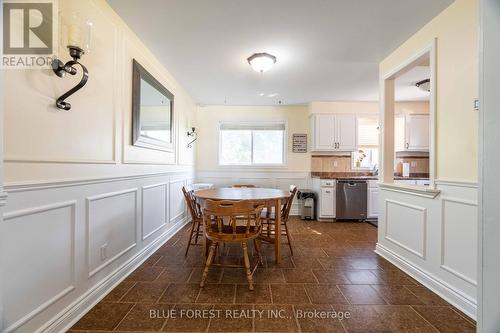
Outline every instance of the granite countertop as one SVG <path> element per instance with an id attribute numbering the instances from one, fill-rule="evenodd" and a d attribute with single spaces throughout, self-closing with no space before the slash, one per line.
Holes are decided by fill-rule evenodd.
<path id="1" fill-rule="evenodd" d="M 377 180 L 378 176 L 371 173 L 359 172 L 311 172 L 311 176 L 314 178 L 327 179 L 341 179 L 341 180 L 345 179 L 360 180 Z M 399 174 L 395 174 L 394 177 L 395 180 L 429 180 L 429 174 L 425 173 L 416 173 L 411 175 L 408 177 L 403 177 Z"/>

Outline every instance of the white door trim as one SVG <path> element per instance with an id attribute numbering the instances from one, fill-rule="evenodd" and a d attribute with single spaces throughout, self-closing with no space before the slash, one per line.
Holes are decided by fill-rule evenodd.
<path id="1" fill-rule="evenodd" d="M 496 0 L 480 0 L 480 75 L 479 79 L 480 91 L 479 140 L 478 158 L 479 162 L 479 179 L 478 254 L 478 332 L 498 332 L 500 328 L 500 318 L 498 314 L 500 307 L 500 287 L 498 283 L 500 279 L 500 262 L 497 257 L 500 252 L 500 225 L 498 221 L 500 210 L 498 203 L 500 196 L 500 176 L 498 172 L 498 166 L 500 162 L 500 153 L 498 149 L 500 126 L 500 96 L 498 87 L 500 86 L 500 65 L 498 61 L 500 57 L 500 41 L 497 34 L 500 29 L 500 3 Z"/>

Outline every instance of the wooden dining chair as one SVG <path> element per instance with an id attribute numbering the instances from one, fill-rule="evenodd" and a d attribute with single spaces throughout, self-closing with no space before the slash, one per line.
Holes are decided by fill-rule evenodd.
<path id="1" fill-rule="evenodd" d="M 235 184 L 231 186 L 234 188 L 256 188 L 257 186 L 253 184 Z"/>
<path id="2" fill-rule="evenodd" d="M 257 239 L 262 230 L 261 218 L 262 206 L 255 207 L 254 203 L 249 201 L 223 201 L 205 200 L 203 210 L 203 223 L 205 236 L 211 243 L 205 266 L 200 284 L 200 287 L 204 287 L 206 279 L 208 275 L 210 266 L 212 265 L 216 249 L 220 244 L 233 243 L 240 243 L 242 248 L 245 271 L 250 290 L 253 290 L 253 274 L 258 264 L 251 270 L 248 253 L 247 242 L 252 240 L 259 257 L 259 262 L 262 263 L 262 256 L 260 252 L 260 244 Z"/>
<path id="3" fill-rule="evenodd" d="M 297 192 L 297 187 L 294 185 L 290 185 L 290 194 L 281 209 L 281 224 L 279 232 L 281 232 L 281 235 L 286 235 L 287 239 L 287 243 L 289 247 L 291 255 L 293 256 L 293 250 L 292 246 L 289 232 L 288 228 L 288 224 L 291 207 L 294 199 Z M 263 226 L 263 230 L 262 234 L 267 235 L 267 239 L 263 237 L 264 241 L 268 240 L 276 233 L 275 226 L 275 212 L 268 209 L 268 211 L 261 214 L 262 222 Z"/>
<path id="4" fill-rule="evenodd" d="M 196 201 L 196 199 L 193 194 L 195 190 L 189 189 L 189 190 L 184 187 L 182 189 L 187 206 L 191 216 L 192 222 L 186 249 L 185 256 L 187 256 L 189 249 L 191 245 L 195 245 L 198 243 L 198 239 L 202 232 L 200 228 L 203 222 L 202 211 L 200 207 Z"/>

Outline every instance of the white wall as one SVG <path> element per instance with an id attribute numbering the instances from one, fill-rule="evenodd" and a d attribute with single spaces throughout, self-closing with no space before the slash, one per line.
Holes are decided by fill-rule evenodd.
<path id="1" fill-rule="evenodd" d="M 186 130 L 195 120 L 196 106 L 188 94 L 111 9 L 104 0 L 59 0 L 61 16 L 69 16 L 76 12 L 93 22 L 93 48 L 81 61 L 89 68 L 89 83 L 69 99 L 73 107 L 69 112 L 57 110 L 54 105 L 57 97 L 74 85 L 77 78 L 58 79 L 50 70 L 5 71 L 5 98 L 3 102 L 5 129 L 5 188 L 9 195 L 4 208 L 0 247 L 0 257 L 2 270 L 3 310 L 1 332 L 63 331 L 164 242 L 183 226 L 187 218 L 181 187 L 192 182 L 194 175 L 195 148 L 188 150 Z M 131 111 L 132 61 L 134 57 L 175 95 L 174 110 L 175 151 L 171 153 L 131 146 Z M 100 247 L 106 244 L 106 258 L 100 258 Z M 67 51 L 61 50 L 60 55 L 63 60 L 69 59 Z M 3 197 L 0 190 L 0 206 Z"/>
<path id="2" fill-rule="evenodd" d="M 194 102 L 181 86 L 110 8 L 104 0 L 60 1 L 61 19 L 76 11 L 93 22 L 93 44 L 91 52 L 82 58 L 82 63 L 88 67 L 90 77 L 86 86 L 69 98 L 73 108 L 67 112 L 54 108 L 56 98 L 73 86 L 80 76 L 61 79 L 55 76 L 51 70 L 8 70 L 6 74 L 5 127 L 5 181 L 9 184 L 57 180 L 82 179 L 183 170 L 194 165 L 195 149 L 186 149 L 187 138 L 185 133 L 189 124 L 194 122 L 196 107 Z M 131 94 L 132 62 L 134 58 L 175 95 L 174 118 L 177 148 L 175 154 L 131 146 Z M 65 61 L 70 57 L 61 45 L 60 56 Z M 17 98 L 21 90 L 24 98 Z"/>

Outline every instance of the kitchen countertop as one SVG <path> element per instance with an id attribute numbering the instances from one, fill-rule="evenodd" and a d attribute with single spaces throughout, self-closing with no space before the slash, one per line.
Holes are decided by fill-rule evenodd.
<path id="1" fill-rule="evenodd" d="M 311 172 L 311 176 L 314 178 L 327 179 L 338 179 L 342 180 L 346 179 L 359 180 L 377 180 L 379 177 L 370 173 L 356 172 Z M 395 174 L 394 179 L 397 180 L 429 180 L 429 174 L 424 173 L 420 174 L 416 174 L 410 174 L 410 177 L 403 177 L 399 175 Z"/>

